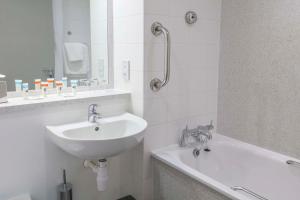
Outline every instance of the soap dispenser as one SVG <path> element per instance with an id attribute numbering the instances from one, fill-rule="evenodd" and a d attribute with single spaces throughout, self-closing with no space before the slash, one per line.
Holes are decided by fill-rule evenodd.
<path id="1" fill-rule="evenodd" d="M 58 200 L 72 200 L 72 184 L 68 183 L 67 184 L 66 177 L 66 171 L 67 170 L 63 169 L 63 183 L 58 186 Z"/>
<path id="2" fill-rule="evenodd" d="M 5 79 L 4 81 L 5 75 L 0 74 L 0 103 L 6 103 L 7 101 L 7 85 Z"/>

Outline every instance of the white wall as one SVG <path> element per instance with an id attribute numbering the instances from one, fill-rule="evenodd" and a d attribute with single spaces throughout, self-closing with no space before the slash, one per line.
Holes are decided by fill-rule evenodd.
<path id="1" fill-rule="evenodd" d="M 96 188 L 96 175 L 89 169 L 84 169 L 82 164 L 84 160 L 78 159 L 63 151 L 46 139 L 45 134 L 45 125 L 51 125 L 69 123 L 79 121 L 86 120 L 88 104 L 97 103 L 101 105 L 100 111 L 105 116 L 121 113 L 128 110 L 130 96 L 125 96 L 87 100 L 89 101 L 82 100 L 75 102 L 49 106 L 35 106 L 18 110 L 7 112 L 1 108 L 0 115 L 0 156 L 1 160 L 0 171 L 0 199 L 5 199 L 10 196 L 26 192 L 30 192 L 34 200 L 52 200 L 57 199 L 56 194 L 56 186 L 62 182 L 61 169 L 66 168 L 69 181 L 73 184 L 73 200 L 111 200 L 121 198 L 120 178 L 122 177 L 121 170 L 120 157 L 109 159 L 109 174 L 110 178 L 107 192 L 98 192 Z"/>
<path id="2" fill-rule="evenodd" d="M 187 124 L 191 127 L 201 124 L 208 124 L 211 119 L 216 123 L 217 113 L 218 64 L 219 56 L 219 40 L 220 28 L 221 0 L 145 0 L 144 40 L 144 116 L 149 124 L 144 142 L 145 159 L 144 164 L 144 194 L 146 200 L 151 199 L 152 191 L 152 179 L 150 153 L 151 150 L 177 142 L 179 135 Z M 150 30 L 152 23 L 156 21 L 161 22 L 169 31 L 171 35 L 171 76 L 169 84 L 158 93 L 153 93 L 150 89 L 149 84 L 151 79 L 155 77 L 163 78 L 164 62 L 163 40 L 162 36 L 158 37 L 153 36 Z M 183 19 L 187 10 L 192 10 L 196 12 L 199 18 L 196 24 L 192 25 L 187 25 Z"/>
<path id="3" fill-rule="evenodd" d="M 143 11 L 143 0 L 113 0 L 113 20 L 114 48 L 113 46 L 114 54 L 114 84 L 115 88 L 123 89 L 131 91 L 131 111 L 135 114 L 142 117 L 144 108 L 143 101 L 144 68 L 143 57 L 143 18 L 144 20 Z M 142 179 L 143 143 L 137 147 L 137 148 L 121 157 L 122 169 L 121 188 L 122 194 L 131 194 L 137 199 L 143 199 L 142 195 L 143 195 Z M 130 61 L 130 80 L 128 81 L 123 79 L 122 74 L 122 61 Z"/>

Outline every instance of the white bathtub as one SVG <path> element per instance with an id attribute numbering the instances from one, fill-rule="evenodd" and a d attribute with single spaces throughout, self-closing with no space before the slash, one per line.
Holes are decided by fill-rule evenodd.
<path id="1" fill-rule="evenodd" d="M 215 134 L 213 139 L 210 143 L 211 152 L 201 152 L 198 158 L 195 158 L 192 153 L 193 149 L 189 148 L 181 148 L 177 145 L 173 145 L 165 148 L 153 151 L 152 155 L 157 159 L 200 182 L 210 187 L 231 199 L 238 200 L 255 200 L 260 199 L 240 190 L 235 191 L 230 187 L 237 186 L 241 186 L 251 191 L 268 200 L 300 200 L 300 165 L 288 165 L 286 160 L 300 161 L 296 159 L 286 156 L 252 145 L 217 134 Z"/>

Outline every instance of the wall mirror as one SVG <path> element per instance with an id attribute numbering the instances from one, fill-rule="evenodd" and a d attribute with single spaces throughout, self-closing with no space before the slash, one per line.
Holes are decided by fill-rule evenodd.
<path id="1" fill-rule="evenodd" d="M 97 85 L 104 86 L 109 85 L 110 51 L 110 34 L 109 15 L 113 13 L 108 4 L 108 0 L 0 0 L 0 74 L 6 75 L 8 91 L 15 91 L 15 80 L 21 80 L 29 84 L 31 89 L 35 86 L 33 84 L 35 79 L 41 79 L 45 81 L 49 78 L 54 78 L 59 81 L 64 77 L 68 77 L 69 80 L 74 79 L 79 81 L 79 84 L 89 84 L 92 79 Z"/>

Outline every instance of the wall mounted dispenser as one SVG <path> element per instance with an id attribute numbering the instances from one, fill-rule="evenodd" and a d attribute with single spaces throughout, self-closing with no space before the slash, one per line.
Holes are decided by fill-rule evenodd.
<path id="1" fill-rule="evenodd" d="M 6 103 L 7 101 L 7 85 L 5 80 L 3 80 L 5 77 L 5 75 L 0 74 L 0 103 Z"/>

